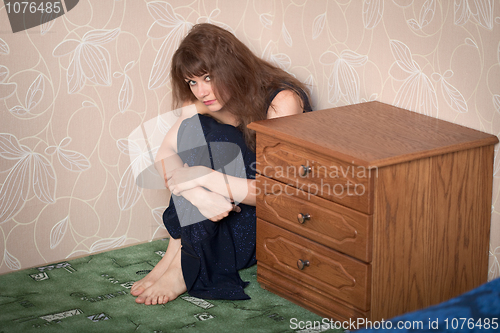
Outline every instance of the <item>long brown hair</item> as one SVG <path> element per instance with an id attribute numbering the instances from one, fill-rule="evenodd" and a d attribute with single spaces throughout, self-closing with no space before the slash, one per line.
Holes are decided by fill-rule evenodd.
<path id="1" fill-rule="evenodd" d="M 206 74 L 210 75 L 212 88 L 217 99 L 222 100 L 223 107 L 236 116 L 240 121 L 238 128 L 243 132 L 247 146 L 255 151 L 255 132 L 247 128 L 248 123 L 258 120 L 266 119 L 272 93 L 278 89 L 291 90 L 295 92 L 302 98 L 308 98 L 304 84 L 283 70 L 257 57 L 240 41 L 231 32 L 211 24 L 206 23 L 195 25 L 184 39 L 173 56 L 171 69 L 172 89 L 174 107 L 179 107 L 184 101 L 195 101 L 196 99 L 185 79 Z"/>

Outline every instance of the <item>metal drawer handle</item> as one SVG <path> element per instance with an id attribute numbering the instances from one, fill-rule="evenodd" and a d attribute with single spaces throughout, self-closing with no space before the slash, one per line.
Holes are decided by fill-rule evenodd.
<path id="1" fill-rule="evenodd" d="M 308 174 L 312 172 L 312 168 L 310 166 L 306 166 L 302 165 L 301 166 L 299 170 L 299 175 L 302 177 L 306 177 Z"/>
<path id="2" fill-rule="evenodd" d="M 308 260 L 304 260 L 300 259 L 297 262 L 297 268 L 298 266 L 299 270 L 303 270 L 305 267 L 310 265 L 310 264 Z"/>
<path id="3" fill-rule="evenodd" d="M 306 214 L 299 213 L 297 216 L 298 222 L 302 224 L 307 221 L 311 219 L 311 215 L 306 213 Z"/>

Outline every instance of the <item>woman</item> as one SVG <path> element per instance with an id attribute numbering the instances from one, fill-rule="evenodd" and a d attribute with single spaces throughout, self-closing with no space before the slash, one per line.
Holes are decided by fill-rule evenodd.
<path id="1" fill-rule="evenodd" d="M 134 284 L 131 291 L 132 295 L 137 296 L 136 302 L 147 304 L 163 304 L 188 291 L 191 296 L 212 299 L 249 299 L 242 289 L 247 285 L 239 277 L 238 270 L 255 264 L 255 216 L 256 190 L 255 171 L 251 168 L 255 160 L 255 133 L 246 127 L 253 121 L 296 114 L 311 110 L 304 85 L 286 72 L 258 58 L 230 32 L 210 24 L 199 24 L 194 27 L 181 43 L 172 60 L 171 73 L 174 107 L 184 106 L 178 121 L 167 134 L 157 156 L 157 168 L 164 176 L 172 195 L 171 203 L 164 214 L 164 223 L 171 236 L 165 256 L 146 277 Z M 234 147 L 244 168 L 233 167 L 219 168 L 214 165 L 224 166 L 234 158 L 228 151 L 218 147 L 227 147 L 227 143 Z M 203 216 L 198 224 L 197 215 Z"/>

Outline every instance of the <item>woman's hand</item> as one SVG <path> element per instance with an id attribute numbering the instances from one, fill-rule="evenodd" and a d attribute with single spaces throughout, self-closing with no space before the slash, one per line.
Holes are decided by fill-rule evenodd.
<path id="1" fill-rule="evenodd" d="M 190 197 L 189 201 L 198 208 L 201 214 L 213 222 L 217 222 L 221 220 L 227 216 L 232 211 L 240 212 L 241 211 L 240 207 L 236 206 L 230 202 L 230 200 L 221 195 L 207 190 L 202 190 L 196 198 Z"/>
<path id="2" fill-rule="evenodd" d="M 203 186 L 204 182 L 204 176 L 206 176 L 212 172 L 212 170 L 208 168 L 201 166 L 196 166 L 190 167 L 186 164 L 184 164 L 184 167 L 175 169 L 167 173 L 165 181 L 167 186 L 173 195 L 179 195 L 183 192 L 192 189 L 196 187 Z"/>

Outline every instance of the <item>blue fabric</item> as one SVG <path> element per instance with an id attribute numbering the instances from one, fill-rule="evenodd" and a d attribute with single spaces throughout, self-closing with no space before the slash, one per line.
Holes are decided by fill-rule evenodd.
<path id="1" fill-rule="evenodd" d="M 359 330 L 355 331 L 360 333 L 405 332 L 432 332 L 436 333 L 445 332 L 500 332 L 500 279 L 496 279 L 487 283 L 464 294 L 434 306 L 402 315 L 389 320 L 382 328 L 375 329 L 376 325 L 380 326 L 380 323 L 373 323 L 373 328 Z M 401 327 L 407 326 L 407 328 L 398 328 L 398 322 Z"/>

